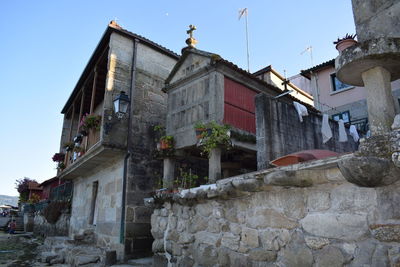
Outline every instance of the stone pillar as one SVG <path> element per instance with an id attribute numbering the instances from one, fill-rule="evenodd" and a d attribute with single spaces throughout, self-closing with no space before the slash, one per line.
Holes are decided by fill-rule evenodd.
<path id="1" fill-rule="evenodd" d="M 391 73 L 384 68 L 380 67 L 375 67 L 362 73 L 362 77 L 365 87 L 367 94 L 368 114 L 370 129 L 372 135 L 377 135 L 385 133 L 390 131 L 391 125 L 395 116 L 395 109 L 394 102 L 392 94 L 390 80 L 391 82 Z"/>
<path id="2" fill-rule="evenodd" d="M 210 183 L 214 183 L 219 179 L 221 178 L 221 149 L 219 148 L 215 148 L 210 151 L 209 160 L 209 181 Z"/>
<path id="3" fill-rule="evenodd" d="M 174 177 L 175 163 L 175 159 L 171 158 L 164 158 L 163 163 L 163 187 L 166 188 L 171 188 L 173 187 Z"/>

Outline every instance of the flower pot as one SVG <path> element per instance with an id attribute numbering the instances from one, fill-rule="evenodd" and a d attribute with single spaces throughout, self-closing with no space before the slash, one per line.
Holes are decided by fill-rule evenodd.
<path id="1" fill-rule="evenodd" d="M 82 136 L 88 136 L 88 132 L 85 130 L 81 130 L 80 133 Z"/>
<path id="2" fill-rule="evenodd" d="M 196 137 L 197 139 L 201 139 L 202 137 L 203 132 L 207 131 L 206 130 L 205 128 L 197 128 L 196 130 L 195 128 Z"/>
<path id="3" fill-rule="evenodd" d="M 358 43 L 357 42 L 357 41 L 353 39 L 344 39 L 346 40 L 342 40 L 336 44 L 336 48 L 339 52 L 340 53 L 344 50 Z"/>
<path id="4" fill-rule="evenodd" d="M 169 149 L 171 148 L 171 144 L 170 143 L 163 140 L 160 140 L 160 149 L 162 150 Z"/>

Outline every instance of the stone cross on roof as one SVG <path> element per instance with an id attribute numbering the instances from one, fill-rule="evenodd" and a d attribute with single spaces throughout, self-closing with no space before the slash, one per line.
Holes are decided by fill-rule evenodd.
<path id="1" fill-rule="evenodd" d="M 189 47 L 194 48 L 198 41 L 193 37 L 193 31 L 196 30 L 196 26 L 192 25 L 189 25 L 189 30 L 187 30 L 187 34 L 189 34 L 189 38 L 187 40 L 186 38 L 186 43 L 188 46 Z"/>

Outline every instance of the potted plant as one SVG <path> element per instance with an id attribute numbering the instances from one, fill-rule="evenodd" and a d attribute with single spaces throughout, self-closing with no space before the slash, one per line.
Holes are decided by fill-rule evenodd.
<path id="1" fill-rule="evenodd" d="M 339 52 L 340 53 L 344 50 L 356 44 L 358 42 L 354 39 L 356 36 L 356 34 L 352 35 L 346 34 L 345 37 L 341 38 L 338 38 L 337 41 L 335 41 L 332 43 L 336 45 L 336 48 Z"/>
<path id="2" fill-rule="evenodd" d="M 74 137 L 73 141 L 74 143 L 74 147 L 78 147 L 81 143 L 83 139 L 83 136 L 80 134 L 78 134 L 78 135 Z"/>
<path id="3" fill-rule="evenodd" d="M 65 162 L 58 162 L 57 167 L 58 170 L 62 170 L 66 168 L 65 164 L 63 163 Z"/>
<path id="4" fill-rule="evenodd" d="M 85 114 L 82 118 L 79 125 L 80 134 L 84 136 L 87 136 L 90 129 L 93 129 L 97 131 L 100 130 L 101 122 L 101 117 L 100 115 L 90 114 Z"/>
<path id="5" fill-rule="evenodd" d="M 206 125 L 200 122 L 198 122 L 194 125 L 195 133 L 196 133 L 196 137 L 197 139 L 201 139 L 203 136 L 203 135 L 207 130 Z"/>
<path id="6" fill-rule="evenodd" d="M 83 155 L 84 155 L 85 151 L 83 147 L 77 146 L 74 147 L 74 152 L 77 153 L 77 156 L 80 157 Z"/>
<path id="7" fill-rule="evenodd" d="M 167 135 L 165 135 L 160 138 L 160 148 L 161 150 L 172 149 L 174 144 L 174 141 L 173 136 Z"/>
<path id="8" fill-rule="evenodd" d="M 65 144 L 64 142 L 63 148 L 68 152 L 72 151 L 74 149 L 75 145 L 75 143 L 73 142 L 66 142 Z"/>
<path id="9" fill-rule="evenodd" d="M 52 158 L 53 161 L 56 162 L 63 162 L 65 158 L 65 154 L 60 152 L 61 153 L 55 153 Z"/>

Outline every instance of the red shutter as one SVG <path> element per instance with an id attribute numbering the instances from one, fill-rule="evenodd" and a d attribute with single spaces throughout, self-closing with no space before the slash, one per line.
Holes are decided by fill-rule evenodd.
<path id="1" fill-rule="evenodd" d="M 256 133 L 255 120 L 255 107 L 254 98 L 257 92 L 241 84 L 229 79 L 225 77 L 224 82 L 224 123 L 228 124 L 236 128 L 244 130 L 252 133 Z"/>

